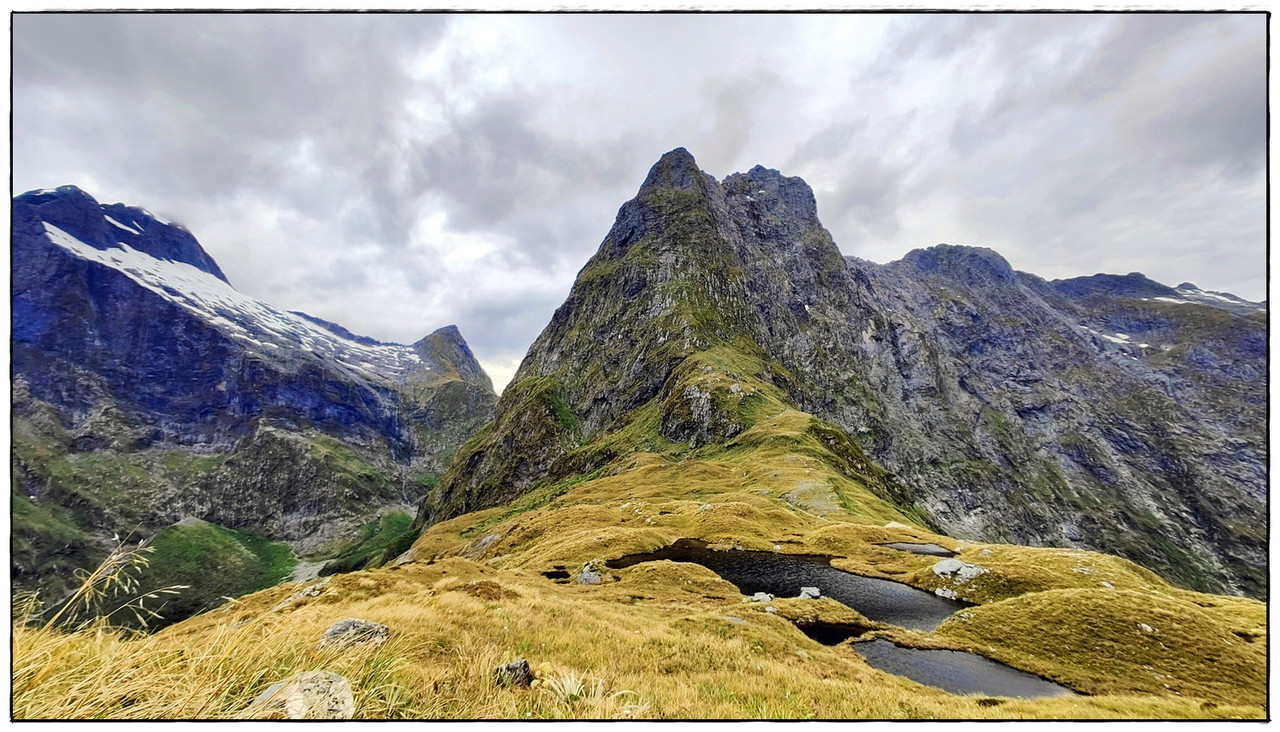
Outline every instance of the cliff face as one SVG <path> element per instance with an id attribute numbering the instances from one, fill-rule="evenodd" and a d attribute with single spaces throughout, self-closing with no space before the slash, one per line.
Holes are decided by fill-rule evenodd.
<path id="1" fill-rule="evenodd" d="M 469 442 L 420 510 L 420 524 L 507 501 L 545 482 L 600 469 L 619 455 L 616 435 L 648 430 L 664 440 L 698 445 L 730 441 L 754 422 L 743 409 L 743 376 L 782 393 L 791 405 L 834 424 L 894 475 L 878 475 L 876 492 L 953 535 L 1028 544 L 1095 548 L 1127 556 L 1191 587 L 1260 595 L 1266 590 L 1265 443 L 1265 307 L 1185 285 L 1173 289 L 1142 278 L 1104 276 L 1052 283 L 1013 270 L 995 251 L 939 245 L 884 266 L 843 256 L 818 220 L 812 192 L 804 182 L 760 167 L 717 181 L 699 170 L 689 153 L 678 148 L 654 165 L 636 197 L 622 206 L 614 225 L 529 353 L 497 406 L 496 418 Z"/>
<path id="2" fill-rule="evenodd" d="M 71 186 L 24 194 L 13 200 L 13 378 L 14 409 L 13 490 L 27 520 L 14 522 L 24 550 L 13 568 L 18 583 L 57 581 L 61 563 L 85 563 L 112 533 L 146 535 L 189 516 L 291 542 L 300 550 L 311 550 L 390 505 L 411 505 L 447 464 L 456 448 L 490 417 L 497 395 L 455 326 L 440 329 L 413 346 L 382 343 L 304 314 L 287 312 L 236 291 L 191 234 L 140 209 L 100 203 Z"/>

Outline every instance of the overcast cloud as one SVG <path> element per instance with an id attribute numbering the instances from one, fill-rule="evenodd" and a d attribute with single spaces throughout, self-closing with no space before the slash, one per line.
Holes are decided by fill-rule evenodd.
<path id="1" fill-rule="evenodd" d="M 992 247 L 1019 269 L 1051 278 L 1137 270 L 1169 285 L 1186 281 L 1256 300 L 1266 298 L 1266 27 L 1264 15 L 645 15 L 16 15 L 13 19 L 13 192 L 74 183 L 102 201 L 142 206 L 187 225 L 242 292 L 333 321 L 385 341 L 410 342 L 445 324 L 456 323 L 501 389 L 653 162 L 667 150 L 683 145 L 717 178 L 761 164 L 803 177 L 815 188 L 820 216 L 844 253 L 883 262 L 940 242 Z"/>

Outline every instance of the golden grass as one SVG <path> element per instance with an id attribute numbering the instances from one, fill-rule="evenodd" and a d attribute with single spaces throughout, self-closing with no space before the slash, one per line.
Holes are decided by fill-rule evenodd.
<path id="1" fill-rule="evenodd" d="M 742 599 L 732 587 L 703 568 L 671 561 L 619 570 L 615 582 L 597 586 L 558 585 L 524 571 L 496 570 L 484 563 L 454 558 L 335 577 L 320 594 L 279 613 L 268 612 L 297 588 L 279 587 L 253 595 L 226 609 L 194 618 L 153 635 L 127 638 L 104 631 L 74 634 L 15 626 L 15 718 L 233 718 L 269 684 L 304 670 L 328 670 L 348 677 L 355 692 L 357 718 L 835 718 L 1206 717 L 1261 716 L 1262 707 L 1202 705 L 1198 700 L 1131 694 L 978 705 L 978 697 L 956 697 L 870 668 L 852 650 L 813 643 L 786 620 Z M 330 623 L 353 615 L 389 625 L 389 641 L 373 650 L 318 651 L 316 641 Z M 533 689 L 496 687 L 493 668 L 517 657 L 529 658 L 540 678 Z M 467 591 L 474 579 L 499 587 L 502 599 L 490 600 Z M 831 619 L 843 611 L 827 608 Z"/>
<path id="2" fill-rule="evenodd" d="M 1092 589 L 1063 589 L 1033 593 L 958 613 L 934 633 L 940 638 L 960 641 L 998 660 L 1066 682 L 1074 688 L 1091 693 L 1143 692 L 1191 697 L 1212 702 L 1245 705 L 1266 704 L 1266 644 L 1248 639 L 1265 627 L 1259 623 L 1238 623 L 1229 615 L 1156 591 Z"/>

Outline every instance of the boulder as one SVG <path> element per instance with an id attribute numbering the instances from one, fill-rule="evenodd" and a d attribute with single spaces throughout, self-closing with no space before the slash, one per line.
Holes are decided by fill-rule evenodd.
<path id="1" fill-rule="evenodd" d="M 530 665 L 526 659 L 521 658 L 495 668 L 495 683 L 502 687 L 529 687 L 534 679 Z"/>
<path id="2" fill-rule="evenodd" d="M 799 599 L 816 599 L 822 596 L 818 587 L 801 587 Z"/>
<path id="3" fill-rule="evenodd" d="M 770 594 L 762 592 L 757 592 L 752 596 L 751 601 L 754 602 L 771 602 L 774 598 L 774 596 Z"/>
<path id="4" fill-rule="evenodd" d="M 594 563 L 588 562 L 581 571 L 575 578 L 575 582 L 580 584 L 595 585 L 600 584 L 603 578 L 601 573 Z"/>
<path id="5" fill-rule="evenodd" d="M 386 625 L 355 618 L 348 618 L 339 621 L 330 626 L 321 637 L 318 644 L 319 649 L 344 648 L 356 645 L 378 646 L 385 642 L 389 634 L 389 630 Z"/>
<path id="6" fill-rule="evenodd" d="M 326 671 L 311 671 L 298 674 L 284 681 L 278 682 L 267 688 L 238 716 L 242 719 L 352 719 L 354 712 L 354 699 L 350 684 L 343 676 Z"/>
<path id="7" fill-rule="evenodd" d="M 959 583 L 963 583 L 989 571 L 987 569 L 952 558 L 948 558 L 938 562 L 931 568 L 936 575 L 945 579 L 950 579 Z"/>

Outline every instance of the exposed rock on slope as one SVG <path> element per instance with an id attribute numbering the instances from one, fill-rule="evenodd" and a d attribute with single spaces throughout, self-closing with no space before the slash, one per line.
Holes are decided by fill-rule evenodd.
<path id="1" fill-rule="evenodd" d="M 58 567 L 90 561 L 98 538 L 137 531 L 144 536 L 188 516 L 292 542 L 298 550 L 311 551 L 390 504 L 412 504 L 445 468 L 457 447 L 490 417 L 497 395 L 455 326 L 443 327 L 412 346 L 377 342 L 305 314 L 287 312 L 236 291 L 190 233 L 136 208 L 99 204 L 85 192 L 71 186 L 23 194 L 13 200 L 13 347 L 14 409 L 13 490 L 24 511 L 14 530 L 26 551 L 14 559 L 17 582 L 58 581 Z"/>
<path id="2" fill-rule="evenodd" d="M 940 244 L 885 266 L 843 257 L 817 218 L 813 194 L 805 182 L 759 167 L 720 182 L 700 171 L 687 151 L 678 148 L 655 164 L 636 197 L 622 206 L 614 225 L 529 353 L 498 405 L 495 420 L 469 441 L 419 513 L 422 524 L 500 503 L 572 475 L 588 475 L 656 440 L 724 445 L 759 421 L 760 390 L 777 390 L 785 401 L 830 423 L 825 434 L 878 495 L 955 535 L 1028 544 L 1087 547 L 1123 554 L 1191 587 L 1265 594 L 1265 310 L 1129 276 L 1050 283 L 1012 270 L 998 253 Z M 862 450 L 898 475 L 886 474 Z"/>

